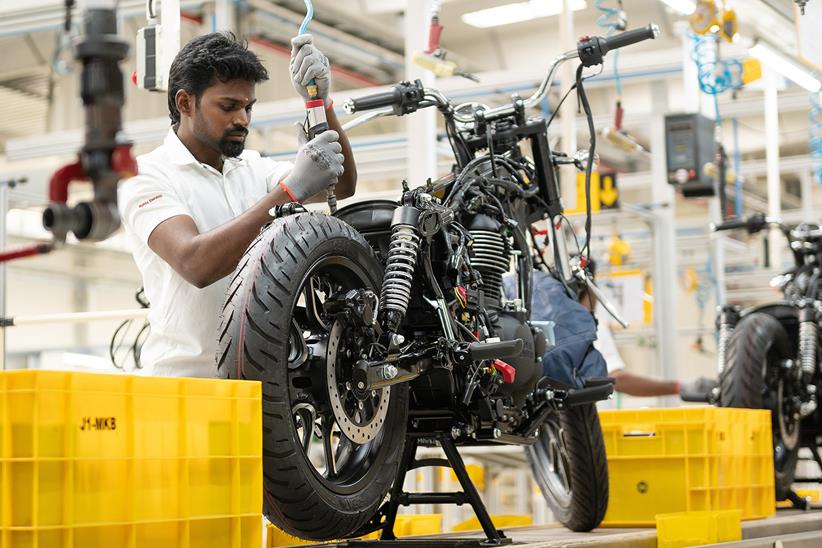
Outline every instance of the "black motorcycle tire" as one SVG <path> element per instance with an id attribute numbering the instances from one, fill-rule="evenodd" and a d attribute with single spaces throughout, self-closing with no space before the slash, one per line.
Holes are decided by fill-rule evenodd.
<path id="1" fill-rule="evenodd" d="M 778 412 L 774 407 L 776 400 L 776 387 L 766 386 L 767 369 L 778 367 L 780 362 L 791 357 L 788 333 L 782 325 L 772 316 L 762 313 L 753 313 L 742 318 L 735 328 L 728 342 L 725 367 L 720 376 L 720 407 L 760 409 L 770 409 L 772 413 L 772 426 L 775 454 L 774 467 L 776 500 L 784 500 L 793 482 L 800 445 L 798 441 L 792 449 L 787 449 L 784 444 L 780 447 L 781 439 Z"/>
<path id="2" fill-rule="evenodd" d="M 218 375 L 224 378 L 262 381 L 263 512 L 270 521 L 288 533 L 305 539 L 330 540 L 348 536 L 360 529 L 377 511 L 396 476 L 404 444 L 408 407 L 408 389 L 406 385 L 393 385 L 376 455 L 363 466 L 367 471 L 363 478 L 337 491 L 327 485 L 312 466 L 301 444 L 292 407 L 288 366 L 289 332 L 301 285 L 308 275 L 311 267 L 326 259 L 352 261 L 363 274 L 372 289 L 379 293 L 382 277 L 382 269 L 371 248 L 361 235 L 343 221 L 322 214 L 300 213 L 276 220 L 262 231 L 245 253 L 229 285 L 221 321 L 217 357 Z"/>
<path id="3" fill-rule="evenodd" d="M 587 532 L 597 527 L 605 516 L 609 499 L 608 470 L 603 436 L 595 404 L 584 404 L 560 411 L 557 417 L 547 419 L 557 421 L 562 433 L 570 492 L 560 494 L 556 481 L 551 481 L 550 460 L 547 455 L 547 437 L 545 428 L 550 428 L 547 424 L 541 428 L 537 442 L 526 451 L 534 476 L 554 517 L 567 528 L 577 532 Z"/>

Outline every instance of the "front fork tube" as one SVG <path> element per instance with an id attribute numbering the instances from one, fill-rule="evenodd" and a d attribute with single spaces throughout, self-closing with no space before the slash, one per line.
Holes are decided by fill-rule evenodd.
<path id="1" fill-rule="evenodd" d="M 564 230 L 562 215 L 558 215 L 548 221 L 551 222 L 550 232 L 553 239 L 553 244 L 556 248 L 557 252 L 557 266 L 562 277 L 566 284 L 570 284 L 574 279 L 569 260 L 569 255 Z"/>

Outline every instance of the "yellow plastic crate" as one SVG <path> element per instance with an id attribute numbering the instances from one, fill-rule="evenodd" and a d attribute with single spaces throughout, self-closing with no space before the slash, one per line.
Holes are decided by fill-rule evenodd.
<path id="1" fill-rule="evenodd" d="M 0 548 L 193 547 L 237 548 L 261 546 L 262 458 L 261 391 L 259 383 L 203 379 L 163 378 L 26 370 L 0 372 Z"/>
<path id="2" fill-rule="evenodd" d="M 775 514 L 772 444 L 770 411 L 765 410 L 727 409 L 708 407 L 603 411 L 599 413 L 605 442 L 609 472 L 609 504 L 603 525 L 629 527 L 654 526 L 656 514 L 689 511 L 740 509 L 742 519 L 762 518 Z"/>
<path id="3" fill-rule="evenodd" d="M 663 514 L 656 515 L 657 539 L 657 548 L 678 548 L 735 541 L 741 540 L 741 510 L 721 510 L 719 511 L 686 512 Z"/>
<path id="4" fill-rule="evenodd" d="M 499 529 L 504 529 L 512 527 L 521 527 L 533 525 L 533 518 L 529 515 L 519 515 L 501 514 L 499 515 L 491 515 L 490 517 L 495 527 Z M 456 525 L 452 528 L 452 532 L 480 531 L 482 528 L 477 517 L 472 517 Z"/>

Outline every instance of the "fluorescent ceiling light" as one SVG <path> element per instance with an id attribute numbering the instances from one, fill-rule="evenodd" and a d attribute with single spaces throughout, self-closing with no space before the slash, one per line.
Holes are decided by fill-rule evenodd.
<path id="1" fill-rule="evenodd" d="M 695 12 L 696 7 L 696 3 L 692 0 L 661 0 L 665 5 L 674 10 L 684 15 L 690 15 Z"/>
<path id="2" fill-rule="evenodd" d="M 807 70 L 801 66 L 762 43 L 758 43 L 749 49 L 749 54 L 758 59 L 764 64 L 807 90 L 811 92 L 818 92 L 822 87 L 822 83 Z"/>
<path id="3" fill-rule="evenodd" d="M 531 1 L 512 3 L 463 14 L 461 19 L 467 24 L 479 28 L 486 28 L 531 20 L 537 18 L 559 15 L 562 11 L 563 0 L 529 0 Z M 585 0 L 569 0 L 569 7 L 573 12 L 587 8 Z"/>

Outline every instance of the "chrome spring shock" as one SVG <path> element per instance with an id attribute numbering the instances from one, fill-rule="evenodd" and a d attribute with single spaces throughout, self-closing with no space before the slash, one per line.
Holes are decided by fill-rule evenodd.
<path id="1" fill-rule="evenodd" d="M 718 319 L 718 333 L 717 350 L 718 372 L 721 375 L 726 366 L 727 353 L 729 342 L 734 331 L 734 328 L 739 319 L 739 311 L 737 307 L 732 305 L 725 305 L 720 308 Z"/>
<path id="2" fill-rule="evenodd" d="M 729 342 L 734 330 L 733 326 L 724 322 L 719 328 L 718 346 L 717 350 L 718 366 L 718 370 L 720 374 L 724 371 L 726 363 L 726 354 Z"/>
<path id="3" fill-rule="evenodd" d="M 799 328 L 799 353 L 801 369 L 806 380 L 809 382 L 816 370 L 817 364 L 817 347 L 818 327 L 815 320 L 801 321 Z"/>
<path id="4" fill-rule="evenodd" d="M 380 301 L 380 317 L 385 323 L 384 327 L 389 331 L 396 331 L 405 315 L 411 298 L 412 285 L 418 251 L 420 243 L 420 238 L 415 227 L 407 224 L 393 225 L 386 263 Z"/>

